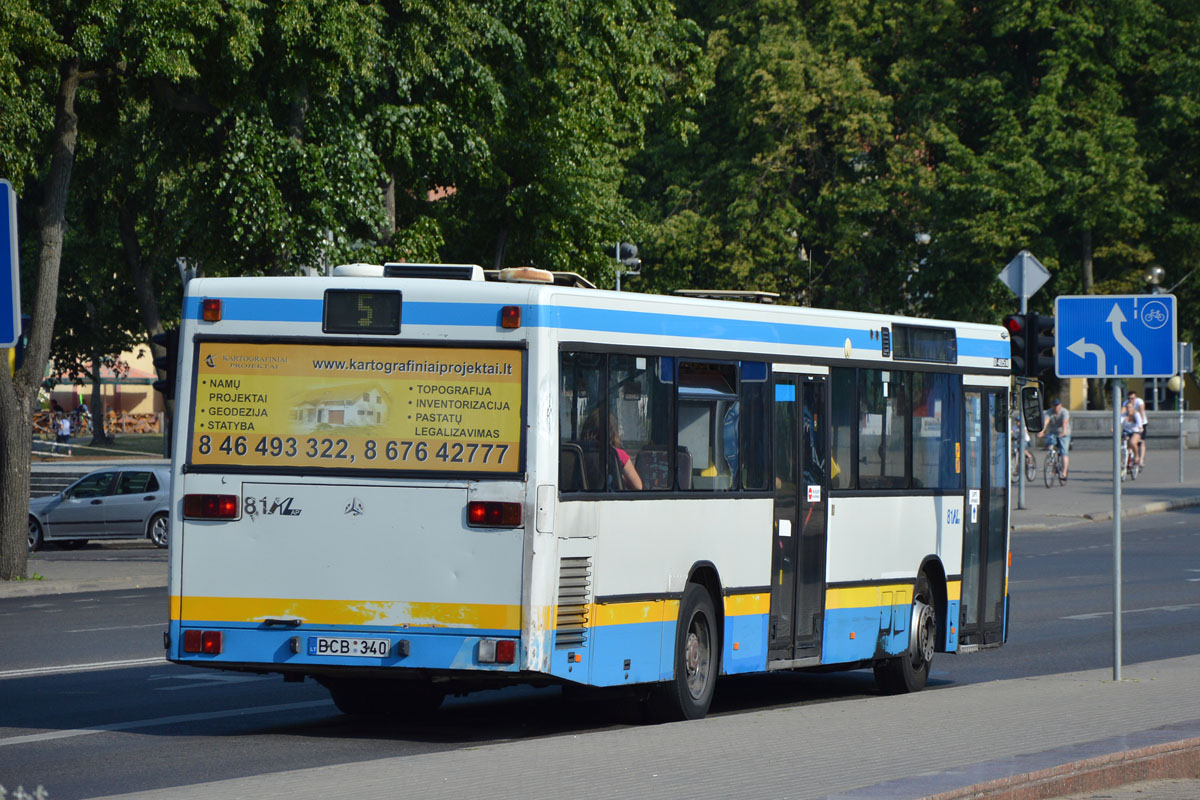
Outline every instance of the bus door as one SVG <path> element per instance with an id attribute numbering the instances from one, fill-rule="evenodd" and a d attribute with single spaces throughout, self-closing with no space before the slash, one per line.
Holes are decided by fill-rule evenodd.
<path id="1" fill-rule="evenodd" d="M 790 374 L 779 371 L 788 367 L 776 366 L 774 397 L 774 448 L 775 482 L 774 526 L 769 631 L 769 661 L 791 661 L 819 659 L 824 604 L 826 565 L 826 513 L 829 482 L 828 459 L 828 405 L 826 376 L 808 371 Z"/>
<path id="2" fill-rule="evenodd" d="M 959 641 L 965 647 L 997 645 L 1003 641 L 1003 636 L 1007 543 L 1005 521 L 1008 498 L 1008 474 L 1007 391 L 966 389 L 964 393 L 966 420 L 966 489 Z"/>

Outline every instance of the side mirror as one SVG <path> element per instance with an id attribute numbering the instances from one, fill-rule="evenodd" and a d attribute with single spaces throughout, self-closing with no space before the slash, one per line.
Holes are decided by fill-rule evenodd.
<path id="1" fill-rule="evenodd" d="M 1031 384 L 1020 388 L 1020 398 L 1021 414 L 1027 430 L 1032 434 L 1038 433 L 1044 428 L 1043 415 L 1043 409 L 1041 395 L 1041 388 L 1039 384 Z"/>

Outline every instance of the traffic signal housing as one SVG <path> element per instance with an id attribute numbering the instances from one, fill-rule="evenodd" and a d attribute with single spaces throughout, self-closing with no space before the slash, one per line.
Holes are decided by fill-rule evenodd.
<path id="1" fill-rule="evenodd" d="M 1027 353 L 1025 363 L 1028 377 L 1039 377 L 1044 374 L 1055 372 L 1055 357 L 1054 352 L 1055 338 L 1054 334 L 1055 318 L 1047 315 L 1029 314 L 1027 319 L 1028 325 L 1026 336 Z"/>
<path id="2" fill-rule="evenodd" d="M 165 400 L 173 400 L 175 396 L 176 376 L 178 361 L 179 339 L 179 329 L 168 329 L 151 337 L 151 341 L 165 349 L 165 355 L 154 357 L 153 362 L 156 367 L 164 373 L 165 377 L 154 382 L 152 387 L 161 394 Z"/>
<path id="3" fill-rule="evenodd" d="M 1009 331 L 1010 341 L 1010 368 L 1013 375 L 1020 376 L 1027 376 L 1026 367 L 1028 363 L 1027 359 L 1028 349 L 1027 345 L 1029 328 L 1026 314 L 1015 314 L 1004 317 L 1003 326 Z"/>

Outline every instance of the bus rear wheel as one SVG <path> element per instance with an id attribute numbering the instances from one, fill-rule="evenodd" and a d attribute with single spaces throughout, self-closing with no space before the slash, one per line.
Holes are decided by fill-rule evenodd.
<path id="1" fill-rule="evenodd" d="M 383 679 L 328 678 L 319 680 L 330 693 L 333 702 L 342 713 L 353 716 L 401 719 L 422 717 L 436 710 L 444 700 L 444 693 L 429 683 Z"/>
<path id="2" fill-rule="evenodd" d="M 703 718 L 709 711 L 719 670 L 719 639 L 713 602 L 707 590 L 695 583 L 689 583 L 681 602 L 675 642 L 674 675 L 671 680 L 655 688 L 647 702 L 647 712 L 651 720 L 661 722 Z"/>
<path id="3" fill-rule="evenodd" d="M 878 688 L 886 694 L 900 694 L 918 691 L 926 685 L 936 645 L 936 620 L 933 607 L 933 596 L 928 579 L 922 574 L 918 578 L 914 591 L 914 597 L 911 612 L 909 643 L 905 653 L 898 657 L 877 662 L 873 667 Z"/>

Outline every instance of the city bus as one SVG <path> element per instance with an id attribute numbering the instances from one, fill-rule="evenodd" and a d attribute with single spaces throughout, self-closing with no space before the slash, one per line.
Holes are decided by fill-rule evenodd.
<path id="1" fill-rule="evenodd" d="M 178 664 L 318 680 L 344 713 L 407 715 L 436 708 L 446 695 L 516 684 L 632 689 L 655 719 L 703 718 L 720 676 L 787 670 L 872 668 L 881 691 L 900 694 L 924 687 L 934 655 L 998 648 L 1008 636 L 1010 343 L 1002 326 L 710 299 L 599 290 L 577 275 L 529 268 L 486 271 L 475 265 L 359 264 L 337 267 L 326 277 L 200 278 L 187 283 L 180 329 L 173 445 L 167 657 Z"/>

